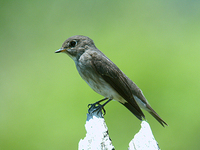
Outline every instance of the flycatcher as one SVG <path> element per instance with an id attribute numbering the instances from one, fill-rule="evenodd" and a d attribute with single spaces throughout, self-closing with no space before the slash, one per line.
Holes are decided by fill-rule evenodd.
<path id="1" fill-rule="evenodd" d="M 92 39 L 85 36 L 77 35 L 69 38 L 63 43 L 61 48 L 54 53 L 58 53 L 62 52 L 65 53 L 74 60 L 77 69 L 80 75 L 85 82 L 96 92 L 105 97 L 96 103 L 94 104 L 98 104 L 102 101 L 107 99 L 109 100 L 102 105 L 104 107 L 108 102 L 114 99 L 118 101 L 128 109 L 140 120 L 145 117 L 141 109 L 141 108 L 147 111 L 163 126 L 167 124 L 151 107 L 138 86 L 121 71 L 115 64 L 96 47 Z"/>

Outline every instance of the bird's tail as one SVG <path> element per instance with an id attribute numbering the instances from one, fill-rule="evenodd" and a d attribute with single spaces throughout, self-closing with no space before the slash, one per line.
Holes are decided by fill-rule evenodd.
<path id="1" fill-rule="evenodd" d="M 167 127 L 168 125 L 156 112 L 152 109 L 150 105 L 147 104 L 146 107 L 148 110 L 147 111 L 160 123 L 164 128 L 166 124 Z"/>
<path id="2" fill-rule="evenodd" d="M 145 117 L 142 111 L 141 110 L 139 111 L 130 104 L 128 103 L 120 103 L 123 104 L 128 110 L 129 108 L 129 112 L 130 110 L 138 119 L 142 121 L 142 118 L 146 119 L 145 118 Z"/>

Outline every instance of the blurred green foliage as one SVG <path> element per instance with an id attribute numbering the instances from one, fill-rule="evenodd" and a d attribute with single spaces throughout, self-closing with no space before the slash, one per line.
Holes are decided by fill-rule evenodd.
<path id="1" fill-rule="evenodd" d="M 86 120 L 87 104 L 92 103 L 103 97 L 92 91 L 89 87 L 79 76 L 76 70 L 74 62 L 65 54 L 54 54 L 54 51 L 60 48 L 65 39 L 74 35 L 85 35 L 93 39 L 97 47 L 103 52 L 139 86 L 152 106 L 169 125 L 169 127 L 163 128 L 155 119 L 145 112 L 155 137 L 162 149 L 178 150 L 187 149 L 199 149 L 200 132 L 199 128 L 200 122 L 199 116 L 200 94 L 200 1 L 195 0 L 187 1 L 183 0 L 167 1 L 121 1 L 117 0 L 103 1 L 92 0 L 78 1 L 57 0 L 29 1 L 21 0 L 17 1 L 3 0 L 0 4 L 0 44 L 1 48 L 0 53 L 0 150 L 54 150 L 77 149 L 79 140 L 85 136 L 85 130 L 84 125 Z M 106 106 L 107 113 L 105 117 L 111 138 L 116 149 L 122 150 L 127 148 L 130 141 L 140 128 L 140 121 L 121 105 L 114 100 Z"/>

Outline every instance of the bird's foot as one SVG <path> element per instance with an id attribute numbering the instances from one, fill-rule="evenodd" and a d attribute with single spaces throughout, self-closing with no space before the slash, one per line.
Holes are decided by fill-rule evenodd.
<path id="1" fill-rule="evenodd" d="M 103 109 L 103 115 L 107 114 L 106 113 L 105 108 L 104 110 L 104 105 L 102 105 L 98 102 L 92 104 L 88 104 L 89 109 L 88 110 L 89 113 L 92 112 L 90 113 L 97 112 L 97 114 L 101 113 Z"/>
<path id="2" fill-rule="evenodd" d="M 100 105 L 100 102 L 104 101 L 109 98 L 104 98 L 92 104 L 88 104 L 88 107 L 90 107 L 90 106 L 95 104 L 96 105 Z M 104 105 L 104 104 L 103 103 L 103 105 Z"/>

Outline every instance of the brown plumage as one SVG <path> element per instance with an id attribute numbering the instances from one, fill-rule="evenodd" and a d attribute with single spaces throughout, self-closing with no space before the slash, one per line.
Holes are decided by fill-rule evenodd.
<path id="1" fill-rule="evenodd" d="M 96 92 L 109 99 L 108 102 L 112 99 L 116 100 L 122 104 L 134 114 L 137 118 L 141 120 L 145 117 L 141 109 L 141 108 L 149 112 L 162 126 L 167 125 L 165 121 L 161 119 L 159 115 L 151 108 L 139 87 L 133 82 L 107 57 L 99 50 L 96 47 L 91 39 L 85 36 L 78 35 L 69 38 L 65 41 L 60 49 L 55 52 L 58 53 L 63 52 L 71 57 L 74 61 L 77 69 L 80 75 L 92 89 Z"/>

